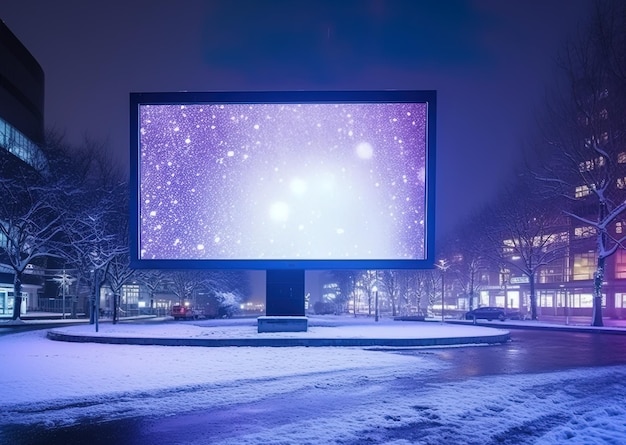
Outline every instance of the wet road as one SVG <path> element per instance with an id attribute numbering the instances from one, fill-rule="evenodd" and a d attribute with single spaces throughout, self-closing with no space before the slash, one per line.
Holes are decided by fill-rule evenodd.
<path id="1" fill-rule="evenodd" d="M 626 335 L 577 333 L 572 332 L 519 330 L 511 330 L 512 341 L 503 346 L 444 349 L 430 351 L 397 351 L 396 353 L 415 355 L 432 354 L 452 366 L 437 374 L 441 378 L 452 380 L 469 377 L 490 375 L 550 372 L 581 367 L 593 367 L 626 364 Z"/>
<path id="2" fill-rule="evenodd" d="M 356 384 L 348 394 L 344 388 L 312 387 L 304 391 L 276 395 L 247 404 L 223 407 L 206 411 L 177 414 L 163 418 L 129 418 L 118 420 L 76 425 L 64 428 L 49 429 L 35 426 L 17 427 L 5 432 L 13 445 L 131 444 L 195 443 L 211 443 L 211 438 L 234 438 L 249 431 L 255 431 L 284 419 L 307 418 L 311 412 L 328 411 L 327 415 L 332 416 L 332 410 L 358 403 L 368 396 L 369 386 Z M 423 374 L 404 383 L 416 387 L 429 382 L 461 380 L 471 377 L 497 375 L 552 372 L 582 367 L 597 367 L 626 364 L 626 335 L 622 335 L 513 330 L 511 334 L 512 341 L 504 345 L 439 349 L 396 350 L 387 352 L 397 354 L 434 357 L 448 365 L 434 373 Z M 332 404 L 333 400 L 340 399 L 342 403 Z"/>

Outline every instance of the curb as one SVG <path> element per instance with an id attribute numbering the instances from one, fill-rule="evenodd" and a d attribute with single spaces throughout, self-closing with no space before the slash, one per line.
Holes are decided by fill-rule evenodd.
<path id="1" fill-rule="evenodd" d="M 479 322 L 472 324 L 467 322 L 450 320 L 446 320 L 446 323 L 458 325 L 472 325 L 484 327 L 509 329 L 526 330 L 534 330 L 555 331 L 570 332 L 593 333 L 620 335 L 626 335 L 626 329 L 622 328 L 608 327 L 577 326 L 565 325 L 561 326 L 543 325 L 527 325 L 509 324 L 505 322 L 498 323 L 497 325 L 490 323 L 483 323 Z"/>
<path id="2" fill-rule="evenodd" d="M 52 331 L 47 332 L 47 338 L 56 341 L 87 343 L 139 345 L 174 346 L 225 347 L 325 347 L 333 346 L 340 347 L 405 347 L 466 345 L 475 344 L 499 344 L 509 342 L 511 333 L 498 334 L 491 336 L 437 338 L 409 338 L 405 339 L 395 338 L 386 339 L 382 338 L 262 338 L 220 339 L 176 338 L 111 337 L 75 335 Z"/>

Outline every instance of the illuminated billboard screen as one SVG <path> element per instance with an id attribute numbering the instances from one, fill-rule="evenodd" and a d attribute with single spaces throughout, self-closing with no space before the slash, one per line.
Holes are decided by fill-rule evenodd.
<path id="1" fill-rule="evenodd" d="M 432 91 L 394 91 L 300 92 L 131 93 L 131 184 L 133 207 L 131 211 L 131 256 L 134 267 L 171 268 L 308 269 L 421 268 L 432 266 L 434 155 L 436 93 Z"/>

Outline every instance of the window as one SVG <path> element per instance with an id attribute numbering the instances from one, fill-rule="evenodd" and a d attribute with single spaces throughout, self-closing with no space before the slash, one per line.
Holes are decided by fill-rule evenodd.
<path id="1" fill-rule="evenodd" d="M 565 281 L 564 265 L 560 260 L 547 266 L 543 268 L 539 271 L 538 282 L 541 283 L 559 283 Z"/>
<path id="2" fill-rule="evenodd" d="M 615 296 L 615 307 L 618 308 L 626 308 L 626 293 L 616 293 Z"/>
<path id="3" fill-rule="evenodd" d="M 553 292 L 540 292 L 539 297 L 539 305 L 540 307 L 549 308 L 553 307 L 553 299 L 554 295 Z"/>
<path id="4" fill-rule="evenodd" d="M 615 279 L 626 279 L 626 250 L 622 249 L 618 249 L 615 253 Z"/>
<path id="5" fill-rule="evenodd" d="M 584 226 L 582 227 L 578 227 L 574 228 L 574 237 L 578 239 L 583 238 L 587 238 L 595 235 L 596 231 L 595 227 L 591 226 Z"/>
<path id="6" fill-rule="evenodd" d="M 577 186 L 575 189 L 575 197 L 577 198 L 581 198 L 585 196 L 588 196 L 591 192 L 591 190 L 589 186 L 585 185 L 580 185 L 582 186 Z"/>
<path id="7" fill-rule="evenodd" d="M 570 301 L 570 307 L 575 308 L 593 308 L 593 295 L 589 293 L 575 293 L 577 292 L 570 294 L 569 303 Z M 605 298 L 603 298 L 603 307 L 604 305 Z"/>
<path id="8" fill-rule="evenodd" d="M 621 152 L 617 154 L 617 162 L 621 164 L 622 164 L 626 163 L 626 152 Z"/>
<path id="9" fill-rule="evenodd" d="M 139 285 L 124 285 L 122 288 L 122 303 L 129 305 L 137 305 L 139 298 Z"/>
<path id="10" fill-rule="evenodd" d="M 39 147 L 14 127 L 2 119 L 0 119 L 0 146 L 12 154 L 41 172 L 47 170 L 47 162 L 43 153 Z"/>
<path id="11" fill-rule="evenodd" d="M 600 111 L 599 115 L 601 119 L 606 120 L 608 119 L 608 113 L 607 109 L 604 109 Z"/>
<path id="12" fill-rule="evenodd" d="M 489 292 L 485 291 L 480 291 L 479 302 L 479 306 L 489 306 L 490 304 Z"/>
<path id="13" fill-rule="evenodd" d="M 615 227 L 615 232 L 616 234 L 620 234 L 623 233 L 623 224 L 621 221 L 617 221 Z"/>
<path id="14" fill-rule="evenodd" d="M 616 187 L 619 189 L 625 189 L 626 187 L 626 177 L 620 177 L 622 178 L 617 178 L 616 183 Z"/>
<path id="15" fill-rule="evenodd" d="M 486 285 L 488 285 L 490 280 L 489 279 L 489 274 L 484 272 L 480 274 L 480 283 Z"/>
<path id="16" fill-rule="evenodd" d="M 596 169 L 594 168 L 599 168 L 605 165 L 605 158 L 601 156 L 591 160 L 587 160 L 580 163 L 579 166 L 579 171 L 582 172 L 590 171 Z M 591 145 L 591 141 L 587 141 L 587 145 Z"/>
<path id="17" fill-rule="evenodd" d="M 596 252 L 592 251 L 588 251 L 590 252 L 580 253 L 574 255 L 573 274 L 572 280 L 592 280 L 596 267 Z"/>

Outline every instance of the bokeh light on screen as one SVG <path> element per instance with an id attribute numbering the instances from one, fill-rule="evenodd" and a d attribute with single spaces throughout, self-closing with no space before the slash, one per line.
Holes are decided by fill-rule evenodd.
<path id="1" fill-rule="evenodd" d="M 224 103 L 139 104 L 138 119 L 139 156 L 138 165 L 139 259 L 148 260 L 422 260 L 426 257 L 427 143 L 428 103 Z"/>

